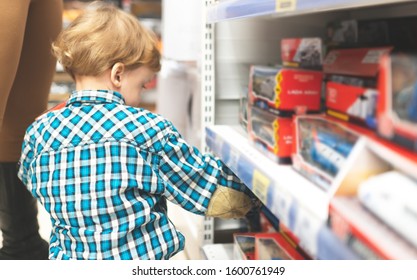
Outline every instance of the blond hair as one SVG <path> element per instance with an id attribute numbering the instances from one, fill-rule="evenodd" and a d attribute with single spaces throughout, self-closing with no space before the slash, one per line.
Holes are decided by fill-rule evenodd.
<path id="1" fill-rule="evenodd" d="M 73 21 L 66 29 L 62 31 L 56 40 L 52 45 L 53 52 L 66 71 L 74 77 L 75 75 L 98 76 L 118 62 L 123 63 L 128 69 L 132 69 L 142 66 L 146 66 L 156 73 L 160 70 L 160 54 L 157 48 L 157 41 L 153 33 L 143 27 L 135 17 L 109 4 L 101 2 L 94 2 L 88 6 L 84 13 Z"/>

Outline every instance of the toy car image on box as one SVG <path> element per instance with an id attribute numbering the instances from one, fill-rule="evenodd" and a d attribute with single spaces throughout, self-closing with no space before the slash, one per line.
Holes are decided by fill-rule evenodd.
<path id="1" fill-rule="evenodd" d="M 326 57 L 323 64 L 323 70 L 325 74 L 326 84 L 326 113 L 334 117 L 344 120 L 366 125 L 371 128 L 376 128 L 376 102 L 378 95 L 377 84 L 379 67 L 379 63 L 382 56 L 390 52 L 392 48 L 360 48 L 356 49 L 339 49 L 330 51 Z"/>
<path id="2" fill-rule="evenodd" d="M 405 53 L 394 53 L 391 55 L 386 55 L 381 61 L 381 80 L 379 89 L 380 91 L 380 97 L 378 101 L 378 108 L 377 112 L 378 124 L 378 132 L 381 136 L 390 140 L 413 151 L 417 151 L 417 54 Z"/>
<path id="3" fill-rule="evenodd" d="M 279 67 L 255 66 L 251 66 L 249 86 L 249 103 L 255 106 L 280 116 L 289 116 L 297 112 L 310 112 L 312 113 L 320 111 L 320 104 L 323 73 L 318 71 L 294 69 L 290 69 Z"/>
<path id="4" fill-rule="evenodd" d="M 261 150 L 266 156 L 279 163 L 291 163 L 292 143 L 293 139 L 292 126 L 292 119 L 290 118 L 279 117 L 255 107 L 249 105 L 248 131 L 250 139 L 255 143 L 257 148 Z"/>
<path id="5" fill-rule="evenodd" d="M 306 259 L 297 250 L 297 248 L 295 247 L 279 233 L 275 232 L 276 233 L 261 233 L 255 235 L 255 260 L 289 260 L 293 259 L 297 260 L 301 260 Z"/>
<path id="6" fill-rule="evenodd" d="M 319 38 L 286 38 L 281 40 L 281 54 L 282 62 L 284 66 L 294 67 L 308 69 L 321 69 L 322 63 L 322 40 Z"/>
<path id="7" fill-rule="evenodd" d="M 294 135 L 294 152 L 292 157 L 293 163 L 293 167 L 305 176 L 318 185 L 326 190 L 331 186 L 333 180 L 344 165 L 346 160 L 350 154 L 358 138 L 356 134 L 336 123 L 319 116 L 295 116 Z"/>

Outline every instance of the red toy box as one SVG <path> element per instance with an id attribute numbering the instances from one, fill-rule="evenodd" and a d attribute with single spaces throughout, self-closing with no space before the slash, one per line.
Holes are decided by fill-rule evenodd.
<path id="1" fill-rule="evenodd" d="M 376 128 L 376 105 L 378 94 L 377 88 L 379 64 L 381 57 L 392 50 L 388 47 L 382 48 L 368 48 L 346 49 L 333 50 L 328 53 L 323 63 L 323 70 L 325 74 L 326 86 L 326 110 L 327 114 L 340 119 L 366 125 L 371 128 Z"/>
<path id="2" fill-rule="evenodd" d="M 255 233 L 250 232 L 246 233 L 236 233 L 233 235 L 234 239 L 233 250 L 233 258 L 237 260 L 301 260 L 306 259 L 300 251 L 297 245 L 293 244 L 293 242 L 287 239 L 281 234 L 279 232 L 269 233 Z"/>
<path id="3" fill-rule="evenodd" d="M 255 107 L 249 105 L 248 124 L 248 133 L 251 140 L 255 143 L 257 148 L 267 156 L 271 158 L 271 159 L 280 163 L 291 163 L 292 141 L 292 118 L 287 118 L 279 117 Z"/>
<path id="4" fill-rule="evenodd" d="M 239 122 L 242 127 L 245 131 L 247 131 L 248 121 L 248 94 L 246 90 L 245 94 L 242 93 L 239 99 Z"/>
<path id="5" fill-rule="evenodd" d="M 413 151 L 417 152 L 417 54 L 403 53 L 394 53 L 391 55 L 385 55 L 381 61 L 380 68 L 380 97 L 378 103 L 377 113 L 378 125 L 378 132 L 381 136 Z"/>
<path id="6" fill-rule="evenodd" d="M 322 72 L 296 69 L 290 69 L 279 67 L 255 66 L 251 66 L 249 86 L 249 103 L 255 106 L 268 111 L 282 117 L 290 116 L 295 112 L 299 113 L 310 112 L 312 113 L 320 111 L 320 102 L 323 76 Z"/>
<path id="7" fill-rule="evenodd" d="M 282 62 L 284 66 L 300 68 L 309 69 L 321 69 L 322 65 L 322 40 L 319 38 L 287 38 L 281 40 L 281 54 Z"/>

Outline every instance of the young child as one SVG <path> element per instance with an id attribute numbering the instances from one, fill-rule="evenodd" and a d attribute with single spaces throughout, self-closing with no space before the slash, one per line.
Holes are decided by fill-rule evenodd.
<path id="1" fill-rule="evenodd" d="M 160 57 L 154 37 L 132 16 L 107 4 L 94 3 L 61 34 L 53 45 L 54 54 L 75 80 L 76 88 L 64 108 L 48 112 L 41 116 L 28 128 L 23 145 L 18 176 L 50 214 L 52 225 L 50 241 L 50 259 L 168 259 L 184 248 L 184 237 L 168 219 L 166 205 L 166 199 L 196 214 L 228 218 L 242 217 L 253 207 L 252 201 L 246 193 L 250 193 L 235 175 L 219 160 L 209 155 L 204 155 L 184 141 L 173 125 L 161 116 L 139 108 L 141 92 L 160 68 Z"/>

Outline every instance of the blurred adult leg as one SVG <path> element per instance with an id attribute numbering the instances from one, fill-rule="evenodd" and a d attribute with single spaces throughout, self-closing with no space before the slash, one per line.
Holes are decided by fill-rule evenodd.
<path id="1" fill-rule="evenodd" d="M 16 164 L 20 156 L 22 140 L 26 129 L 34 119 L 46 109 L 47 101 L 55 67 L 55 61 L 51 53 L 51 44 L 58 34 L 62 27 L 62 0 L 21 0 L 17 1 L 0 1 L 0 59 L 0 124 L 0 178 L 0 226 L 3 236 L 3 246 L 0 250 L 0 259 L 46 259 L 48 254 L 48 247 L 46 241 L 42 240 L 38 232 L 39 228 L 37 220 L 37 205 L 35 200 L 16 176 L 17 171 Z"/>

